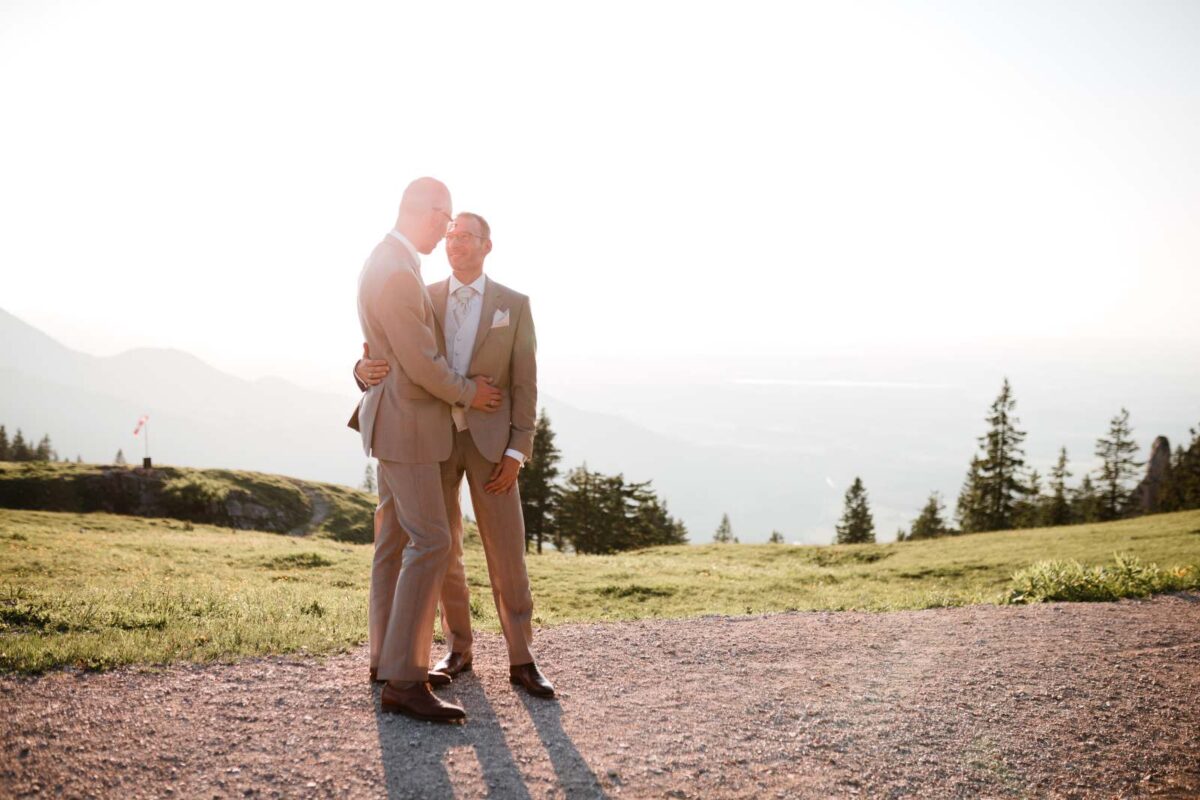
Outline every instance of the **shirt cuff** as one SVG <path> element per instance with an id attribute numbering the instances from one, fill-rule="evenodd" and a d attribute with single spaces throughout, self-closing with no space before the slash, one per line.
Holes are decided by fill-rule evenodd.
<path id="1" fill-rule="evenodd" d="M 523 465 L 526 459 L 525 455 L 519 451 L 511 448 L 510 448 L 505 451 L 504 455 L 512 458 L 518 462 L 518 464 Z"/>

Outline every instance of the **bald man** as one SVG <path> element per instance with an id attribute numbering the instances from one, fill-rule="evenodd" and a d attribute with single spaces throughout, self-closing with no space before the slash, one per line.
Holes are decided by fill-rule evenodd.
<path id="1" fill-rule="evenodd" d="M 375 518 L 375 553 L 372 567 L 369 612 L 369 635 L 372 678 L 386 681 L 381 698 L 382 709 L 430 721 L 453 722 L 466 718 L 463 708 L 439 699 L 430 689 L 429 657 L 438 595 L 452 555 L 452 535 L 443 499 L 440 463 L 449 458 L 453 445 L 451 408 L 491 413 L 500 408 L 501 394 L 483 377 L 465 378 L 449 366 L 439 346 L 433 305 L 420 274 L 420 255 L 431 253 L 444 236 L 452 215 L 449 189 L 430 177 L 412 182 L 404 192 L 395 226 L 372 251 L 359 277 L 358 316 L 370 352 L 386 359 L 394 367 L 383 381 L 366 391 L 349 424 L 361 433 L 365 453 L 378 459 L 379 504 Z"/>
<path id="2" fill-rule="evenodd" d="M 485 276 L 483 262 L 492 249 L 491 228 L 481 215 L 465 212 L 457 215 L 446 236 L 446 251 L 453 275 L 428 287 L 450 365 L 462 375 L 488 374 L 504 396 L 500 413 L 489 415 L 453 409 L 454 444 L 450 457 L 442 463 L 442 482 L 452 534 L 452 555 L 441 593 L 442 625 L 449 651 L 434 669 L 451 676 L 472 669 L 472 631 L 468 587 L 463 559 L 460 491 L 464 476 L 470 489 L 497 612 L 508 649 L 511 682 L 537 697 L 554 698 L 555 688 L 534 662 L 532 646 L 532 600 L 525 560 L 525 528 L 517 480 L 524 461 L 532 454 L 537 399 L 536 338 L 528 298 Z M 364 390 L 389 374 L 387 359 L 364 358 L 355 365 L 355 378 Z"/>

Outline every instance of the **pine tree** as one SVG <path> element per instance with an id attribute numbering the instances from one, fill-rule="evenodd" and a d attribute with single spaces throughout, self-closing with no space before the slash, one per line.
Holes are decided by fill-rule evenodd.
<path id="1" fill-rule="evenodd" d="M 836 544 L 875 543 L 875 535 L 873 519 L 870 511 L 867 494 L 860 477 L 856 477 L 845 496 L 845 507 L 841 520 L 836 527 Z"/>
<path id="2" fill-rule="evenodd" d="M 713 542 L 723 544 L 732 543 L 734 539 L 732 528 L 728 514 L 724 513 L 720 523 L 713 536 Z"/>
<path id="3" fill-rule="evenodd" d="M 18 428 L 11 445 L 11 461 L 23 462 L 32 460 L 33 453 L 25 441 L 22 431 Z"/>
<path id="4" fill-rule="evenodd" d="M 1024 462 L 1021 444 L 1026 434 L 1015 427 L 1019 421 L 1014 414 L 1016 402 L 1009 383 L 1005 377 L 1000 393 L 990 409 L 986 421 L 990 429 L 979 441 L 983 455 L 979 467 L 979 485 L 981 496 L 982 526 L 975 530 L 987 531 L 1012 529 L 1015 522 L 1015 507 L 1018 499 L 1027 489 L 1019 478 Z"/>
<path id="5" fill-rule="evenodd" d="M 5 427 L 0 424 L 0 461 L 11 461 L 10 445 Z"/>
<path id="6" fill-rule="evenodd" d="M 1095 455 L 1103 461 L 1098 474 L 1100 497 L 1099 511 L 1101 521 L 1119 519 L 1131 510 L 1131 489 L 1128 483 L 1137 479 L 1138 469 L 1144 464 L 1134 459 L 1139 447 L 1133 440 L 1128 411 L 1124 408 L 1111 420 L 1108 437 L 1097 440 Z"/>
<path id="7" fill-rule="evenodd" d="M 637 547 L 647 547 L 664 545 L 683 544 L 687 542 L 687 529 L 681 521 L 670 516 L 665 500 L 659 500 L 646 483 L 633 495 L 636 503 L 633 519 L 635 534 L 634 541 Z"/>
<path id="8" fill-rule="evenodd" d="M 375 471 L 370 463 L 365 466 L 363 481 L 361 486 L 363 490 L 369 493 L 377 493 L 377 485 Z"/>
<path id="9" fill-rule="evenodd" d="M 686 529 L 681 522 L 671 517 L 664 502 L 659 500 L 650 487 L 650 482 L 626 483 L 622 475 L 607 476 L 591 471 L 585 465 L 569 472 L 558 496 L 556 507 L 555 526 L 551 533 L 551 540 L 559 550 L 565 550 L 569 546 L 579 553 L 610 553 L 644 547 L 686 542 Z"/>
<path id="10" fill-rule="evenodd" d="M 973 456 L 956 504 L 956 516 L 961 532 L 975 532 L 985 529 L 986 519 L 981 471 L 982 460 L 977 456 Z"/>
<path id="11" fill-rule="evenodd" d="M 785 540 L 783 534 L 777 530 L 773 530 L 770 535 L 767 543 L 774 544 L 783 544 Z"/>
<path id="12" fill-rule="evenodd" d="M 1188 430 L 1193 439 L 1187 446 L 1178 445 L 1173 455 L 1168 479 L 1162 490 L 1162 507 L 1165 512 L 1200 508 L 1200 427 Z"/>
<path id="13" fill-rule="evenodd" d="M 542 554 L 544 538 L 549 538 L 554 524 L 554 509 L 557 492 L 555 481 L 559 474 L 558 464 L 561 454 L 554 444 L 555 434 L 551 428 L 544 408 L 537 419 L 532 454 L 519 473 L 518 481 L 525 527 L 526 545 L 527 551 L 531 542 L 536 543 L 537 552 Z"/>
<path id="14" fill-rule="evenodd" d="M 1073 521 L 1077 523 L 1097 522 L 1100 517 L 1100 499 L 1089 474 L 1085 474 L 1080 484 L 1072 494 L 1071 503 L 1071 516 Z"/>
<path id="15" fill-rule="evenodd" d="M 127 462 L 122 449 L 119 449 L 115 457 L 114 461 L 114 465 L 119 466 L 126 466 Z"/>
<path id="16" fill-rule="evenodd" d="M 1040 527 L 1044 514 L 1043 509 L 1046 499 L 1042 494 L 1041 477 L 1037 470 L 1032 469 L 1024 482 L 1024 496 L 1015 503 L 1014 510 L 1014 520 L 1015 526 L 1023 529 Z"/>
<path id="17" fill-rule="evenodd" d="M 1048 526 L 1059 526 L 1069 524 L 1071 520 L 1071 509 L 1065 480 L 1073 474 L 1068 469 L 1068 460 L 1066 447 L 1062 447 L 1056 464 L 1050 471 L 1049 494 L 1043 507 L 1042 524 Z"/>
<path id="18" fill-rule="evenodd" d="M 943 518 L 944 507 L 939 493 L 933 492 L 917 518 L 913 521 L 910 531 L 901 541 L 908 541 L 940 537 L 949 534 L 948 527 Z"/>
<path id="19" fill-rule="evenodd" d="M 84 463 L 80 455 L 78 453 L 76 458 L 75 463 L 80 464 Z"/>
<path id="20" fill-rule="evenodd" d="M 50 440 L 48 435 L 44 435 L 36 447 L 34 454 L 34 461 L 47 462 L 53 460 L 53 451 L 51 445 Z"/>

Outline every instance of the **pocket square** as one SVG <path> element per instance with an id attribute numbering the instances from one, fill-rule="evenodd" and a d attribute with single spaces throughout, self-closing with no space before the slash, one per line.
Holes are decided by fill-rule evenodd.
<path id="1" fill-rule="evenodd" d="M 503 310 L 497 309 L 494 314 L 491 326 L 493 328 L 508 326 L 510 323 L 508 310 Z"/>

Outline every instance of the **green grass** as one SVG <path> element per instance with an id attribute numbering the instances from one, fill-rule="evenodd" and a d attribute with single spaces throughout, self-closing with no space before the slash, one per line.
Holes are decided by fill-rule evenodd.
<path id="1" fill-rule="evenodd" d="M 244 471 L 160 466 L 149 469 L 103 465 L 43 462 L 0 462 L 0 507 L 33 510 L 87 512 L 102 511 L 146 517 L 164 517 L 227 527 L 282 532 L 298 529 L 342 541 L 369 543 L 372 539 L 375 498 L 357 489 L 275 475 Z M 323 503 L 329 513 L 317 525 L 312 525 L 315 502 Z"/>
<path id="2" fill-rule="evenodd" d="M 371 547 L 323 537 L 298 538 L 177 521 L 112 515 L 0 510 L 0 671 L 35 672 L 66 665 L 101 669 L 123 664 L 221 660 L 277 653 L 329 653 L 343 650 L 364 641 Z M 1200 510 L 1105 524 L 985 534 L 896 544 L 844 546 L 732 545 L 676 546 L 608 556 L 531 555 L 528 559 L 538 624 L 805 610 L 894 610 L 1014 600 L 1037 600 L 1092 580 L 1135 595 L 1151 591 L 1200 588 Z M 466 547 L 473 613 L 480 629 L 498 631 L 481 550 L 476 539 Z M 1073 560 L 1080 570 L 1060 566 Z"/>

